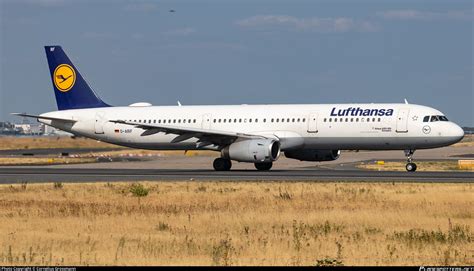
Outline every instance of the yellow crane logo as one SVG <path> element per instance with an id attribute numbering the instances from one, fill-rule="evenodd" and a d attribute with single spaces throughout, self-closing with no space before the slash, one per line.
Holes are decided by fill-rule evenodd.
<path id="1" fill-rule="evenodd" d="M 65 64 L 60 64 L 55 70 L 53 76 L 53 80 L 56 87 L 56 88 L 62 92 L 66 92 L 70 90 L 74 85 L 75 84 L 76 76 L 74 69 L 69 65 Z"/>

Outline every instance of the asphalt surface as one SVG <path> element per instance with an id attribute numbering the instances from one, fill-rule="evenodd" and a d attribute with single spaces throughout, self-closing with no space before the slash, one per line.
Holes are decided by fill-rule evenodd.
<path id="1" fill-rule="evenodd" d="M 316 169 L 278 170 L 273 170 L 265 172 L 253 170 L 235 170 L 227 172 L 218 172 L 211 170 L 199 170 L 149 169 L 118 169 L 74 168 L 8 167 L 1 167 L 0 172 L 0 183 L 4 184 L 26 182 L 32 183 L 39 182 L 103 182 L 143 180 L 152 181 L 181 181 L 196 180 L 243 181 L 312 181 L 316 182 L 333 181 L 383 182 L 444 182 L 457 183 L 474 182 L 474 172 L 413 172 L 346 170 Z"/>

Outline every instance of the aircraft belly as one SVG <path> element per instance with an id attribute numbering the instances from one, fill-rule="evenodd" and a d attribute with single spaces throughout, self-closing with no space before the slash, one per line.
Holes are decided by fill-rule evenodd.
<path id="1" fill-rule="evenodd" d="M 309 138 L 309 137 L 305 139 L 305 148 L 324 149 L 362 150 L 391 150 L 418 149 L 442 147 L 448 145 L 447 143 L 452 139 L 445 137 L 327 137 Z"/>

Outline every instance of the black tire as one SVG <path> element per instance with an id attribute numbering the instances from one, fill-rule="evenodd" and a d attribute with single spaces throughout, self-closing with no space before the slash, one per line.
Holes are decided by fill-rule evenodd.
<path id="1" fill-rule="evenodd" d="M 410 163 L 412 162 L 406 164 L 406 170 L 409 172 L 415 172 L 417 168 L 416 164 L 414 163 Z"/>
<path id="2" fill-rule="evenodd" d="M 260 171 L 267 171 L 271 169 L 272 167 L 272 162 L 267 162 L 263 163 L 254 163 L 256 169 Z"/>
<path id="3" fill-rule="evenodd" d="M 220 158 L 214 159 L 213 166 L 216 171 L 229 171 L 231 168 L 232 164 L 230 160 L 228 159 Z"/>

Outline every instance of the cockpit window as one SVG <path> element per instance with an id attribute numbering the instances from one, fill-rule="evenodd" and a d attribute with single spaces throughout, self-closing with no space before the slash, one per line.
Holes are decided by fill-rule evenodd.
<path id="1" fill-rule="evenodd" d="M 436 115 L 434 116 L 425 116 L 423 120 L 423 122 L 426 122 L 430 121 L 428 122 L 444 121 L 448 121 L 447 117 L 440 115 Z"/>

